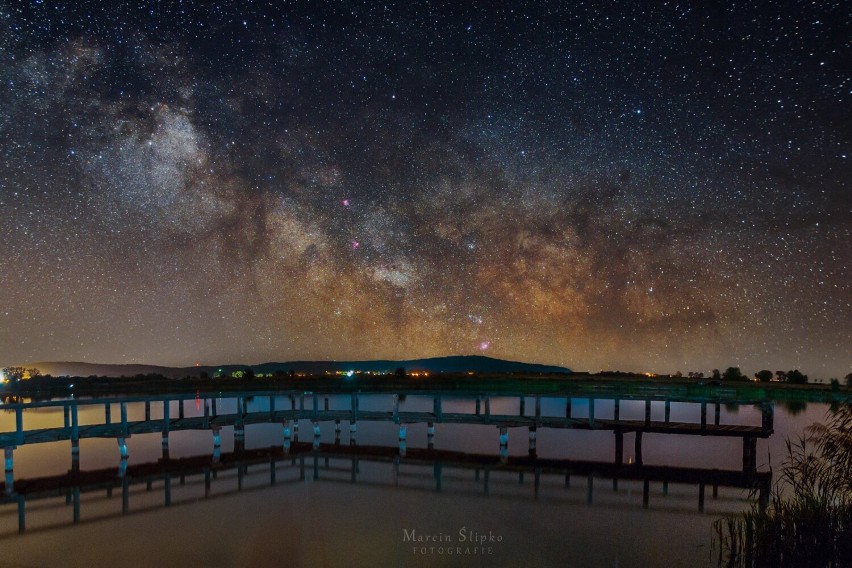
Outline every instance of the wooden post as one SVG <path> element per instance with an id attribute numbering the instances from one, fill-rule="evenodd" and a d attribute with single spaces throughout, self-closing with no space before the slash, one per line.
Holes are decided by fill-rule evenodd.
<path id="1" fill-rule="evenodd" d="M 587 504 L 592 506 L 593 502 L 593 490 L 594 486 L 593 481 L 593 474 L 587 474 Z"/>
<path id="2" fill-rule="evenodd" d="M 24 440 L 23 417 L 23 409 L 21 405 L 18 405 L 15 410 L 16 416 L 16 444 L 22 445 Z"/>
<path id="3" fill-rule="evenodd" d="M 765 432 L 773 431 L 774 427 L 774 401 L 769 402 L 764 402 L 761 407 L 762 413 L 762 430 Z"/>
<path id="4" fill-rule="evenodd" d="M 635 442 L 635 462 L 638 466 L 643 464 L 642 453 L 642 431 L 636 431 Z"/>
<path id="5" fill-rule="evenodd" d="M 71 441 L 78 441 L 79 439 L 78 407 L 76 401 L 72 403 L 71 412 Z"/>
<path id="6" fill-rule="evenodd" d="M 618 431 L 615 434 L 615 463 L 620 465 L 623 464 L 623 433 Z"/>
<path id="7" fill-rule="evenodd" d="M 125 402 L 120 402 L 120 411 L 121 421 L 122 435 L 127 438 L 128 435 L 128 426 L 127 411 L 127 407 Z"/>

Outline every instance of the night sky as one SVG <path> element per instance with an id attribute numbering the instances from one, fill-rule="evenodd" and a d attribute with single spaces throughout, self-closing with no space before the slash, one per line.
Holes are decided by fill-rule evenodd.
<path id="1" fill-rule="evenodd" d="M 542 2 L 469 4 L 460 2 L 247 2 L 237 7 L 193 2 L 0 2 L 0 365 L 49 360 L 166 364 L 258 363 L 271 360 L 405 358 L 468 353 L 563 365 L 580 370 L 691 371 L 739 365 L 747 372 L 799 368 L 814 378 L 842 376 L 852 370 L 852 234 L 849 5 L 843 2 Z"/>

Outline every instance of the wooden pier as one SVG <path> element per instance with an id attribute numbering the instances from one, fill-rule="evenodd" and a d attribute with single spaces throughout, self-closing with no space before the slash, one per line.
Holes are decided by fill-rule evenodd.
<path id="1" fill-rule="evenodd" d="M 16 481 L 13 494 L 5 491 L 0 497 L 0 505 L 17 505 L 19 533 L 26 530 L 27 504 L 64 497 L 65 501 L 55 507 L 70 507 L 72 511 L 68 521 L 59 526 L 81 522 L 81 495 L 106 491 L 108 498 L 117 490 L 121 495 L 121 515 L 135 512 L 131 506 L 132 488 L 144 485 L 147 492 L 162 484 L 163 498 L 161 506 L 173 506 L 173 482 L 204 485 L 204 499 L 235 492 L 216 493 L 212 491 L 214 482 L 231 472 L 236 472 L 238 492 L 244 490 L 250 467 L 252 476 L 268 475 L 262 486 L 304 481 L 308 478 L 332 482 L 362 483 L 373 486 L 390 486 L 413 490 L 429 490 L 421 484 L 405 485 L 404 476 L 415 476 L 411 469 L 431 472 L 432 491 L 447 491 L 442 482 L 447 471 L 456 471 L 455 482 L 460 476 L 471 480 L 461 494 L 490 496 L 501 483 L 494 478 L 499 473 L 517 475 L 518 482 L 523 485 L 525 474 L 532 480 L 530 497 L 538 498 L 543 478 L 559 478 L 561 487 L 570 488 L 572 477 L 586 482 L 586 503 L 593 504 L 595 488 L 594 480 L 612 480 L 612 490 L 617 493 L 619 480 L 643 482 L 642 507 L 649 508 L 651 483 L 661 485 L 664 499 L 671 484 L 697 485 L 698 510 L 703 512 L 705 505 L 705 488 L 710 487 L 716 499 L 719 486 L 757 490 L 762 503 L 766 502 L 771 484 L 771 473 L 611 463 L 539 458 L 532 456 L 502 458 L 497 456 L 430 449 L 409 449 L 403 457 L 398 447 L 376 446 L 357 446 L 295 442 L 288 447 L 250 450 L 240 449 L 232 452 L 175 459 L 163 459 L 149 463 L 87 471 L 70 471 L 66 474 Z M 391 482 L 362 477 L 360 471 L 361 462 L 383 463 L 394 469 Z M 151 510 L 150 499 L 140 508 L 138 512 Z M 403 466 L 407 468 L 405 475 L 399 470 Z"/>
<path id="2" fill-rule="evenodd" d="M 399 454 L 407 457 L 407 425 L 426 423 L 429 449 L 433 449 L 436 423 L 493 426 L 499 431 L 499 459 L 508 460 L 509 429 L 526 428 L 530 458 L 535 458 L 537 434 L 540 428 L 613 431 L 615 440 L 614 465 L 623 466 L 624 434 L 634 433 L 635 465 L 643 465 L 642 450 L 643 436 L 647 434 L 668 434 L 743 438 L 743 473 L 756 473 L 756 439 L 769 437 L 773 431 L 773 406 L 771 402 L 761 402 L 761 426 L 720 424 L 720 402 L 703 399 L 644 399 L 644 419 L 623 419 L 620 410 L 621 398 L 595 397 L 587 399 L 587 416 L 577 417 L 571 412 L 576 398 L 547 396 L 551 406 L 555 398 L 559 401 L 560 415 L 542 413 L 542 395 L 518 395 L 518 413 L 504 414 L 492 413 L 492 394 L 460 395 L 451 392 L 417 393 L 418 400 L 431 399 L 432 412 L 402 410 L 400 394 L 347 393 L 348 408 L 330 409 L 329 399 L 337 393 L 290 392 L 228 393 L 227 398 L 236 402 L 236 412 L 218 413 L 216 396 L 178 395 L 158 397 L 123 397 L 6 404 L 0 408 L 15 414 L 15 430 L 0 432 L 0 446 L 5 450 L 5 495 L 15 494 L 14 467 L 14 449 L 23 445 L 71 440 L 72 471 L 79 471 L 79 441 L 88 438 L 115 438 L 119 457 L 126 470 L 128 454 L 127 439 L 133 435 L 161 433 L 163 458 L 169 459 L 169 433 L 184 430 L 208 430 L 212 432 L 214 457 L 221 454 L 221 428 L 233 426 L 235 449 L 245 448 L 246 425 L 277 422 L 282 425 L 281 448 L 286 452 L 298 441 L 300 421 L 311 421 L 315 447 L 319 447 L 322 423 L 333 423 L 336 440 L 340 442 L 342 422 L 349 422 L 349 443 L 357 446 L 357 425 L 361 421 L 394 423 L 399 429 Z M 63 416 L 62 426 L 30 429 L 24 427 L 24 413 L 60 408 Z M 673 421 L 670 416 L 671 402 L 689 402 L 700 406 L 700 419 L 694 422 Z M 103 408 L 103 422 L 80 424 L 79 411 Z M 359 403 L 365 394 L 385 401 L 386 410 L 362 410 Z M 472 412 L 444 412 L 443 403 L 448 398 L 466 401 Z M 602 400 L 612 401 L 612 416 L 596 416 L 596 403 Z M 130 420 L 128 410 L 129 405 L 144 405 L 144 419 Z M 652 419 L 653 402 L 663 405 L 663 419 Z M 186 416 L 186 402 L 195 404 L 197 416 Z M 162 411 L 161 417 L 154 418 L 151 411 L 159 406 Z M 708 408 L 714 408 L 713 421 L 708 420 Z M 250 404 L 263 407 L 249 410 Z M 498 396 L 505 403 L 507 394 Z"/>

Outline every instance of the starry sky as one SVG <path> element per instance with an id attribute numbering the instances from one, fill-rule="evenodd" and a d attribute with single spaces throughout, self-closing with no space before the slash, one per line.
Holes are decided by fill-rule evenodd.
<path id="1" fill-rule="evenodd" d="M 852 237 L 849 6 L 842 2 L 526 2 L 522 3 L 410 2 L 69 2 L 0 2 L 0 364 L 53 360 L 180 365 L 315 359 L 409 358 L 474 353 L 585 370 L 692 371 L 739 365 L 747 372 L 799 368 L 813 377 L 843 376 L 852 369 Z"/>

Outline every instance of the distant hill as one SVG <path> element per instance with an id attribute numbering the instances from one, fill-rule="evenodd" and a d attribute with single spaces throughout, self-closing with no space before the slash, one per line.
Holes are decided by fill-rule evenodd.
<path id="1" fill-rule="evenodd" d="M 217 373 L 228 374 L 238 370 L 250 368 L 256 373 L 268 374 L 277 371 L 287 372 L 292 371 L 313 374 L 351 370 L 369 372 L 392 373 L 401 366 L 408 371 L 427 371 L 431 373 L 462 373 L 466 372 L 489 373 L 555 373 L 570 374 L 571 370 L 564 367 L 509 361 L 481 356 L 448 356 L 443 357 L 397 361 L 387 360 L 353 361 L 306 361 L 272 362 L 255 365 L 226 364 L 217 366 L 167 367 L 151 365 L 131 364 L 126 365 L 77 362 L 46 362 L 34 363 L 26 366 L 36 367 L 44 374 L 56 376 L 88 376 L 131 377 L 141 374 L 158 374 L 171 378 L 180 378 L 188 376 L 196 376 L 205 371 L 210 377 Z"/>

